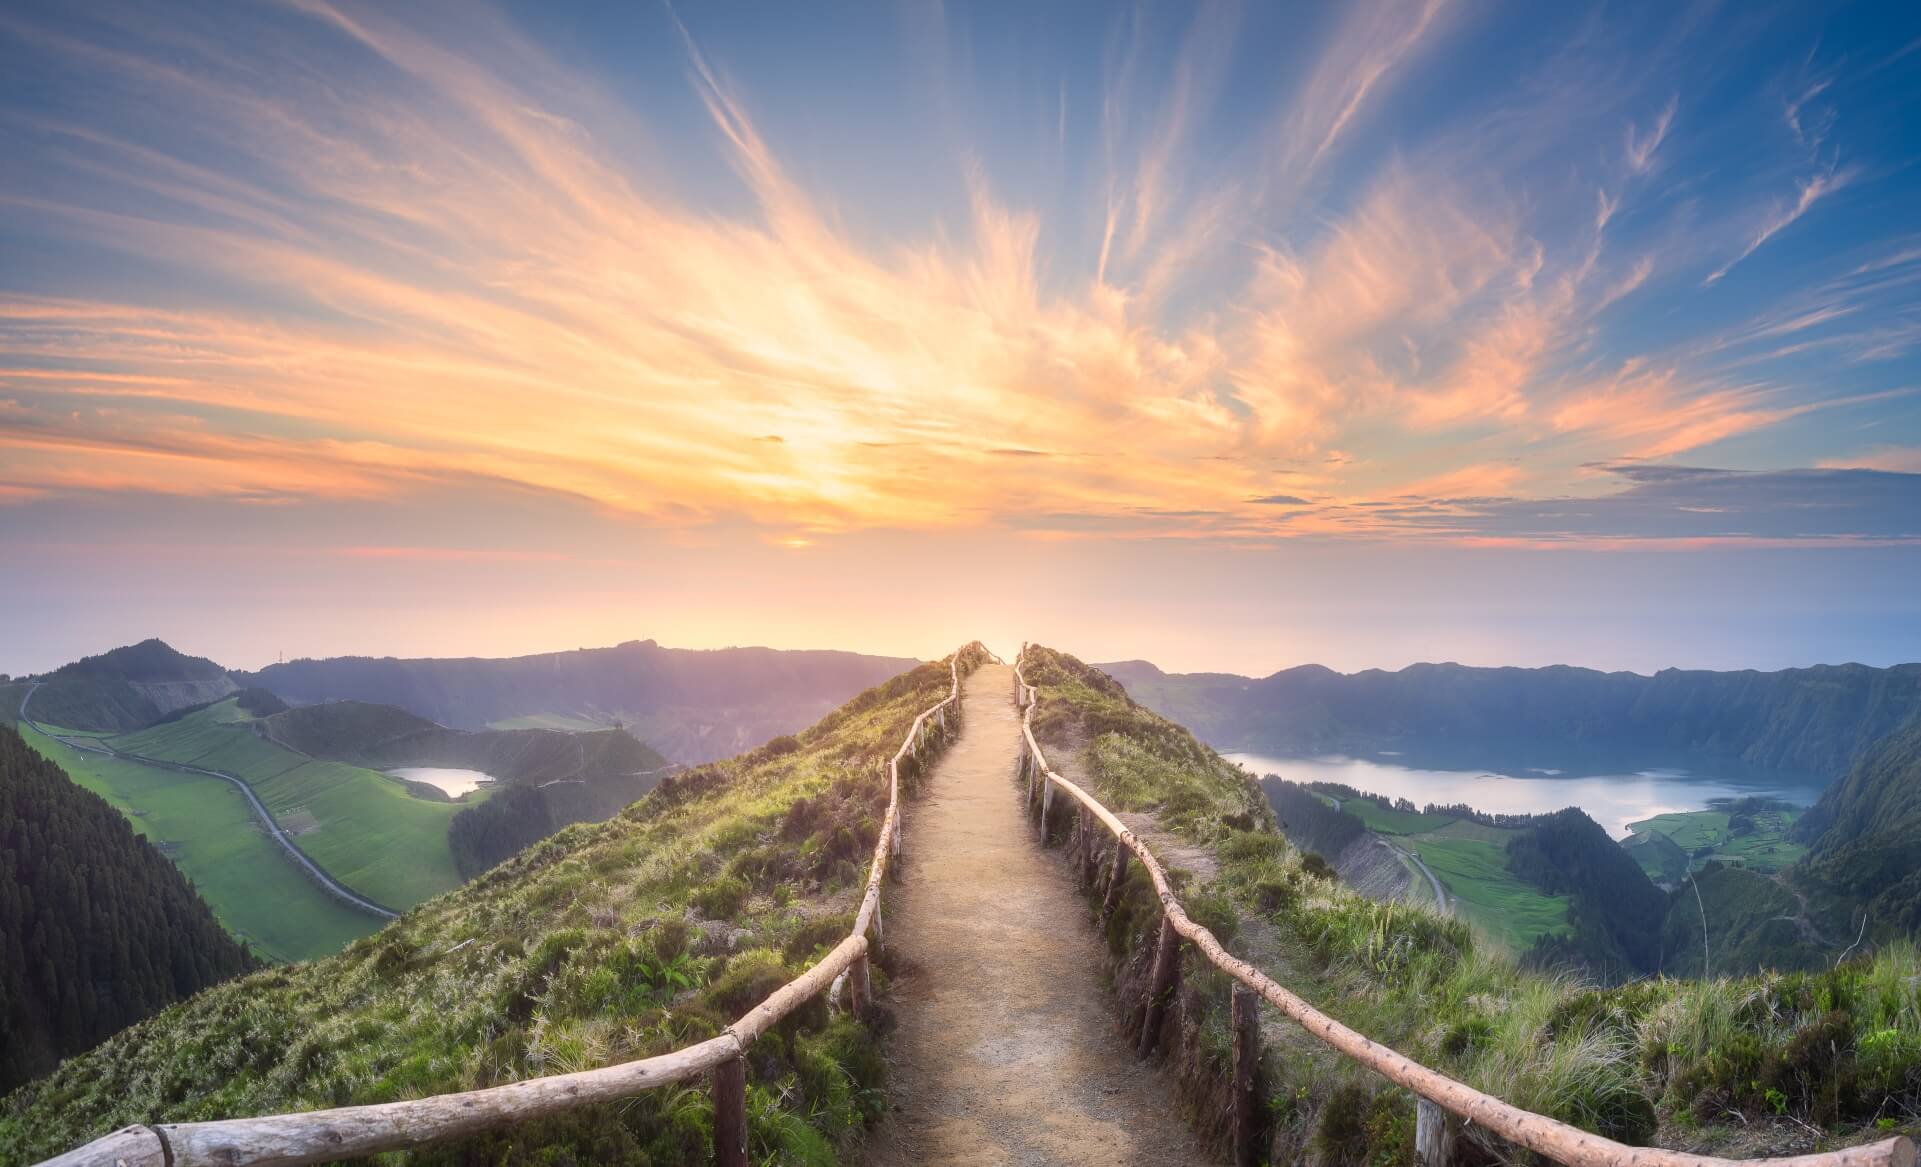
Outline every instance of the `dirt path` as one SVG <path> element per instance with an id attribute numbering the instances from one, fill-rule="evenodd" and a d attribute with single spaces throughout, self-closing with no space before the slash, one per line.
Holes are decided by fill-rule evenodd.
<path id="1" fill-rule="evenodd" d="M 890 1001 L 899 1022 L 889 1047 L 891 1114 L 871 1136 L 866 1163 L 878 1167 L 936 1162 L 967 1164 L 1166 1164 L 1210 1161 L 1172 1104 L 1171 1083 L 1135 1058 L 1118 1034 L 1111 1000 L 1104 986 L 1105 956 L 1065 866 L 1039 849 L 1013 783 L 1018 727 L 1011 700 L 1012 669 L 989 664 L 966 680 L 964 732 L 936 769 L 906 818 L 904 879 L 886 905 L 886 943 L 899 968 Z"/>

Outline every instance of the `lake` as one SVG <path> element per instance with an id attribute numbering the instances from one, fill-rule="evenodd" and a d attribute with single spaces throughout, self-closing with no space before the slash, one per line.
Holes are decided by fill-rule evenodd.
<path id="1" fill-rule="evenodd" d="M 492 783 L 494 779 L 486 773 L 469 769 L 438 767 L 405 767 L 387 771 L 391 776 L 434 786 L 456 799 L 484 784 Z"/>
<path id="2" fill-rule="evenodd" d="M 1488 813 L 1549 813 L 1572 805 L 1580 808 L 1618 839 L 1629 835 L 1628 824 L 1659 814 L 1704 809 L 1713 799 L 1765 794 L 1801 806 L 1812 805 L 1821 792 L 1822 784 L 1802 777 L 1737 771 L 1718 775 L 1669 767 L 1622 768 L 1620 772 L 1571 775 L 1554 766 L 1504 767 L 1500 770 L 1422 769 L 1397 763 L 1391 754 L 1368 759 L 1337 756 L 1290 758 L 1226 751 L 1221 754 L 1259 777 L 1271 773 L 1296 783 L 1333 782 L 1389 798 L 1406 798 L 1416 804 L 1463 804 Z"/>

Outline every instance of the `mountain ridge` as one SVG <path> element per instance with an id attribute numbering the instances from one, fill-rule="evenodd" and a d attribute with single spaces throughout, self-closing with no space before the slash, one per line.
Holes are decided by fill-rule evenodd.
<path id="1" fill-rule="evenodd" d="M 1442 663 L 1342 674 L 1318 665 L 1297 666 L 1259 679 L 1219 673 L 1168 674 L 1147 662 L 1120 662 L 1112 675 L 1148 706 L 1181 722 L 1217 748 L 1299 753 L 1361 752 L 1408 745 L 1457 748 L 1480 741 L 1547 743 L 1582 749 L 1621 749 L 1726 758 L 1759 768 L 1830 778 L 1841 773 L 1876 741 L 1921 715 L 1921 663 L 1891 666 L 1823 665 L 1767 672 L 1665 669 L 1653 674 L 1607 672 L 1571 666 L 1489 668 Z"/>

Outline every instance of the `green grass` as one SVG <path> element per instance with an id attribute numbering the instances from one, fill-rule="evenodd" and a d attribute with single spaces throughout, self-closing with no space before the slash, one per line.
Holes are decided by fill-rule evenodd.
<path id="1" fill-rule="evenodd" d="M 1382 834 L 1411 835 L 1437 830 L 1457 821 L 1450 816 L 1402 811 L 1367 798 L 1341 800 L 1341 809 L 1358 817 L 1372 830 Z"/>
<path id="2" fill-rule="evenodd" d="M 1710 810 L 1663 814 L 1628 824 L 1633 832 L 1656 831 L 1664 835 L 1690 853 L 1704 846 L 1715 847 L 1726 839 L 1729 816 L 1723 812 Z"/>
<path id="3" fill-rule="evenodd" d="M 328 959 L 239 979 L 210 989 L 116 1036 L 0 1102 L 0 1163 L 32 1162 L 130 1122 L 189 1121 L 413 1098 L 617 1063 L 678 1049 L 713 1036 L 846 937 L 886 802 L 885 766 L 915 715 L 948 692 L 948 666 L 926 664 L 864 694 L 801 735 L 796 746 L 678 772 L 608 823 L 572 826 Z M 817 997 L 756 1041 L 749 1060 L 749 1154 L 754 1162 L 820 1167 L 854 1156 L 859 1129 L 879 1116 L 884 1065 L 872 1033 Z M 703 1080 L 407 1154 L 413 1164 L 712 1162 L 713 1105 Z M 876 963 L 876 990 L 885 989 L 887 964 Z"/>
<path id="4" fill-rule="evenodd" d="M 342 884 L 387 907 L 400 911 L 457 887 L 461 881 L 447 839 L 448 822 L 475 797 L 457 803 L 415 798 L 404 784 L 378 772 L 342 763 L 312 760 L 254 734 L 243 711 L 231 699 L 175 721 L 110 740 L 117 750 L 233 774 L 248 783 L 280 823 L 292 831 L 312 820 L 312 829 L 297 832 L 295 845 Z"/>
<path id="5" fill-rule="evenodd" d="M 1505 848 L 1482 840 L 1441 838 L 1433 835 L 1415 835 L 1403 839 L 1441 879 L 1465 919 L 1514 952 L 1525 952 L 1539 936 L 1567 930 L 1569 897 L 1547 895 L 1507 870 Z"/>
<path id="6" fill-rule="evenodd" d="M 1711 858 L 1724 862 L 1734 862 L 1764 873 L 1779 870 L 1805 856 L 1807 847 L 1788 838 L 1794 824 L 1803 812 L 1799 809 L 1779 806 L 1750 814 L 1753 828 L 1737 833 L 1730 829 L 1731 814 L 1726 810 L 1712 809 L 1664 814 L 1630 824 L 1634 832 L 1660 832 L 1693 857 L 1696 851 L 1708 847 L 1712 855 L 1695 857 L 1692 865 L 1697 868 Z"/>
<path id="7" fill-rule="evenodd" d="M 138 832 L 156 844 L 189 877 L 227 931 L 251 944 L 258 955 L 281 962 L 311 959 L 331 953 L 376 930 L 380 921 L 337 901 L 310 880 L 258 826 L 242 794 L 222 779 L 146 766 L 77 749 L 23 727 L 23 736 L 34 749 L 60 766 L 77 783 L 98 794 L 125 814 Z"/>
<path id="8" fill-rule="evenodd" d="M 1658 883 L 1675 883 L 1685 878 L 1691 865 L 1688 853 L 1659 831 L 1637 831 L 1621 844 L 1637 862 L 1650 879 Z"/>

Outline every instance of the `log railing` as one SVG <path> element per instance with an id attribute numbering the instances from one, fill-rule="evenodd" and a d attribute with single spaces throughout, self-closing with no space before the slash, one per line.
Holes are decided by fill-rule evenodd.
<path id="1" fill-rule="evenodd" d="M 45 1162 L 38 1167 L 294 1167 L 409 1148 L 444 1139 L 498 1129 L 590 1105 L 615 1101 L 710 1072 L 715 1108 L 715 1160 L 722 1167 L 746 1166 L 745 1053 L 756 1038 L 810 999 L 847 979 L 854 1013 L 863 1014 L 869 1006 L 869 954 L 881 941 L 880 892 L 891 861 L 901 850 L 900 770 L 904 761 L 937 749 L 959 725 L 962 652 L 952 656 L 950 695 L 918 714 L 888 765 L 889 798 L 856 921 L 848 937 L 819 962 L 762 1001 L 717 1036 L 670 1053 L 586 1071 L 535 1078 L 496 1087 L 397 1102 L 230 1120 L 129 1126 Z"/>
<path id="2" fill-rule="evenodd" d="M 1333 1049 L 1414 1093 L 1418 1098 L 1417 1155 L 1423 1167 L 1446 1167 L 1450 1153 L 1442 1110 L 1569 1167 L 1915 1167 L 1917 1151 L 1903 1136 L 1832 1152 L 1755 1160 L 1733 1160 L 1660 1149 L 1627 1146 L 1554 1119 L 1521 1109 L 1430 1069 L 1328 1017 L 1248 963 L 1228 953 L 1210 931 L 1188 917 L 1159 861 L 1137 835 L 1087 791 L 1049 768 L 1031 727 L 1039 691 L 1025 680 L 1026 648 L 1015 662 L 1014 696 L 1021 713 L 1020 775 L 1028 784 L 1029 803 L 1038 804 L 1043 841 L 1056 788 L 1078 803 L 1084 870 L 1094 870 L 1092 823 L 1097 820 L 1116 840 L 1102 911 L 1110 915 L 1117 903 L 1129 853 L 1147 870 L 1163 909 L 1140 1045 L 1142 1055 L 1152 1053 L 1179 968 L 1179 947 L 1184 940 L 1237 984 L 1233 1010 L 1235 1160 L 1251 1165 L 1261 1157 L 1253 1143 L 1256 1127 L 1251 1070 L 1258 1057 L 1253 995 L 1265 1000 Z"/>

